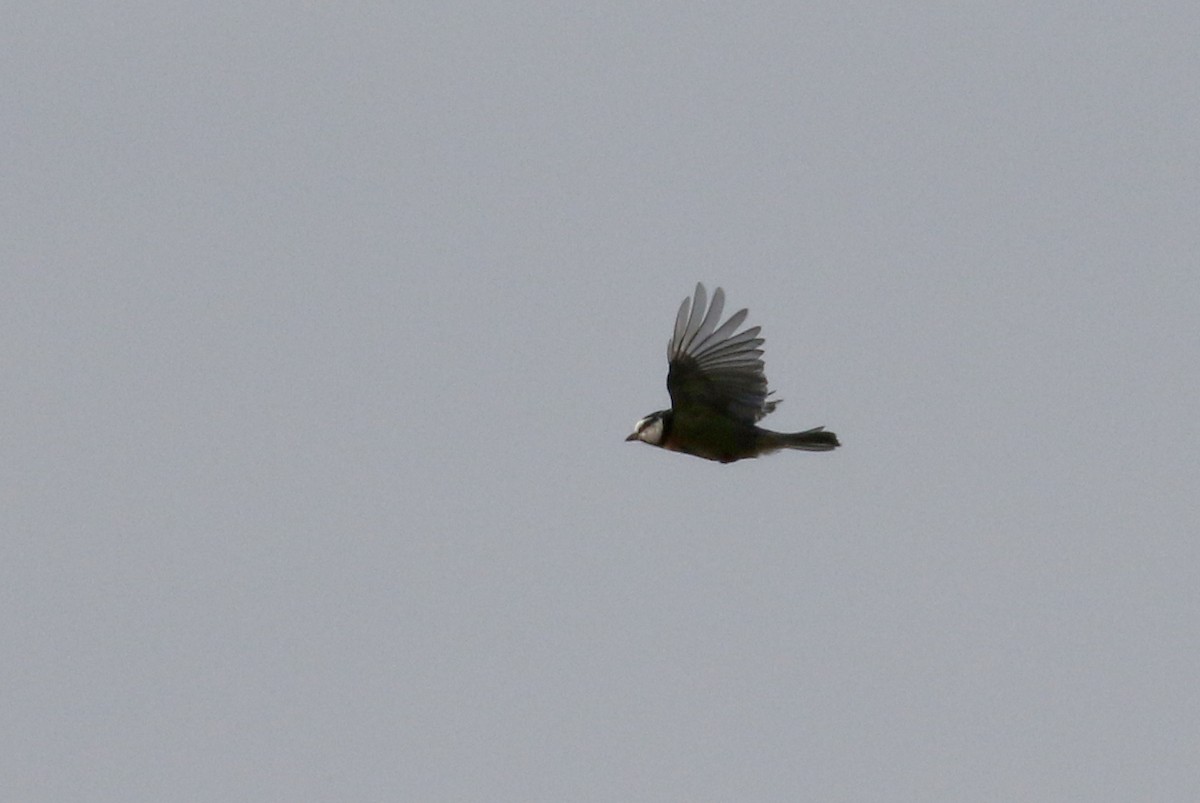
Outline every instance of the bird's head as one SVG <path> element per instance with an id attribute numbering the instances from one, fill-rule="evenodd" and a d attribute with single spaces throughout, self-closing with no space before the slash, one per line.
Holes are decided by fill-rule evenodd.
<path id="1" fill-rule="evenodd" d="M 668 411 L 662 410 L 653 413 L 639 420 L 635 425 L 634 431 L 626 437 L 625 441 L 642 441 L 652 445 L 661 446 L 664 434 L 665 417 Z"/>

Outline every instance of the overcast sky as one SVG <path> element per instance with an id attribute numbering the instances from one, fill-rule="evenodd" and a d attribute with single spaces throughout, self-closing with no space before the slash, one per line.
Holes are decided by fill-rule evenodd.
<path id="1" fill-rule="evenodd" d="M 817 4 L 551 3 L 9 5 L 0 34 L 4 97 L 0 253 L 0 798 L 17 801 L 311 800 L 410 801 L 1192 801 L 1200 789 L 1200 378 L 1200 14 L 1192 3 Z M 722 287 L 766 337 L 766 374 L 784 403 L 764 424 L 787 432 L 826 424 L 844 448 L 722 465 L 623 441 L 637 418 L 667 405 L 665 350 L 678 304 L 699 281 Z"/>

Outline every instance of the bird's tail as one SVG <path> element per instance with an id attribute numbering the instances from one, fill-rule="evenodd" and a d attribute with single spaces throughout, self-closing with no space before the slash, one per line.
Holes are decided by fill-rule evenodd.
<path id="1" fill-rule="evenodd" d="M 837 448 L 840 444 L 835 433 L 824 431 L 823 426 L 797 433 L 773 433 L 776 448 L 787 448 L 814 451 L 828 451 Z"/>

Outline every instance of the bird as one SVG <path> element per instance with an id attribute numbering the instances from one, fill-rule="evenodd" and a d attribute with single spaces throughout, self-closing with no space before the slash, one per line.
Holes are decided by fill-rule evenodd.
<path id="1" fill-rule="evenodd" d="M 841 446 L 836 434 L 819 427 L 796 433 L 781 433 L 758 427 L 757 422 L 774 410 L 780 399 L 771 399 L 764 371 L 761 326 L 752 327 L 735 334 L 748 315 L 748 309 L 741 309 L 718 327 L 726 299 L 722 288 L 716 288 L 709 306 L 705 286 L 698 282 L 693 298 L 684 298 L 677 314 L 674 329 L 668 344 L 668 366 L 667 387 L 671 402 L 670 409 L 656 411 L 640 419 L 625 441 L 639 441 L 665 449 L 723 463 L 758 457 L 784 449 L 830 451 Z"/>

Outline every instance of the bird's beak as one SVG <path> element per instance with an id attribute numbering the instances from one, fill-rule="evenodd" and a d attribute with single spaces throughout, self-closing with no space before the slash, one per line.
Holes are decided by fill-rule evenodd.
<path id="1" fill-rule="evenodd" d="M 627 436 L 625 439 L 626 442 L 633 441 L 637 440 L 637 433 L 635 432 Z"/>

